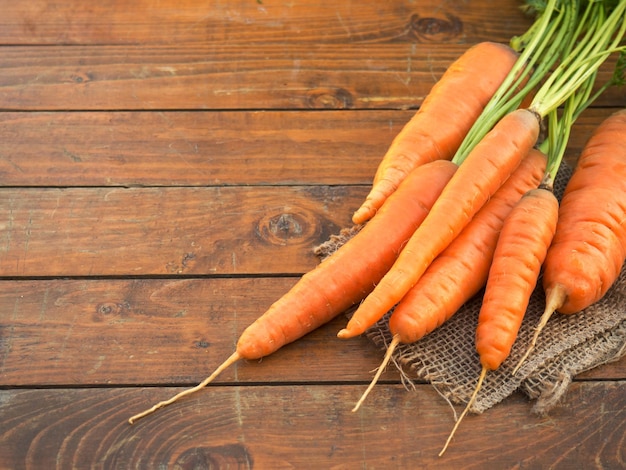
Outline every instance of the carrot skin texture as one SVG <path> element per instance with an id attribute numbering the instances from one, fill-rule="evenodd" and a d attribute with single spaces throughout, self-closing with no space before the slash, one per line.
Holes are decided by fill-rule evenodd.
<path id="1" fill-rule="evenodd" d="M 423 164 L 438 159 L 451 159 L 471 127 L 489 100 L 503 81 L 517 59 L 517 53 L 507 45 L 491 42 L 482 42 L 471 47 L 452 64 L 433 87 L 416 113 L 397 135 L 384 156 L 375 174 L 371 191 L 362 205 L 353 216 L 353 222 L 359 224 L 371 218 L 389 195 L 393 192 L 410 171 Z M 454 97 L 454 101 L 451 105 L 450 97 Z M 451 115 L 451 106 L 455 109 Z"/>
<path id="2" fill-rule="evenodd" d="M 238 340 L 237 349 L 240 356 L 247 359 L 258 359 L 274 352 L 286 344 L 296 340 L 330 320 L 367 295 L 394 262 L 402 246 L 420 224 L 445 185 L 458 167 L 449 161 L 435 161 L 412 173 L 386 202 L 376 216 L 351 239 L 343 245 L 332 255 L 306 274 L 283 296 L 270 306 L 268 310 L 245 330 Z"/>
<path id="3" fill-rule="evenodd" d="M 568 314 L 579 312 L 601 299 L 616 280 L 626 259 L 626 109 L 614 113 L 601 123 L 592 135 L 582 151 L 573 174 L 565 190 L 561 204 L 556 234 L 545 261 L 543 283 L 547 297 L 554 288 L 565 289 L 564 303 L 556 309 L 559 313 Z"/>
<path id="4" fill-rule="evenodd" d="M 344 329 L 337 334 L 341 338 L 349 338 L 361 334 L 374 324 L 401 299 L 417 282 L 435 258 L 450 244 L 494 193 L 500 188 L 535 144 L 539 134 L 539 121 L 535 114 L 525 109 L 519 109 L 505 115 L 470 153 L 446 186 L 423 222 L 409 240 L 392 267 L 360 305 Z"/>
<path id="5" fill-rule="evenodd" d="M 542 264 L 556 229 L 559 203 L 551 190 L 538 188 L 530 191 L 523 197 L 506 219 L 500 235 L 487 281 L 476 332 L 476 347 L 482 366 L 490 370 L 496 370 L 508 356 L 516 338 L 529 302 L 531 294 L 537 284 Z"/>
<path id="6" fill-rule="evenodd" d="M 505 183 L 483 207 L 459 235 L 432 263 L 418 282 L 402 299 L 395 307 L 389 321 L 389 327 L 393 336 L 398 335 L 401 343 L 411 343 L 417 341 L 443 324 L 466 302 L 482 288 L 486 282 L 489 270 L 499 235 L 504 221 L 514 206 L 526 192 L 538 186 L 542 179 L 546 166 L 546 156 L 538 150 L 532 149 Z"/>

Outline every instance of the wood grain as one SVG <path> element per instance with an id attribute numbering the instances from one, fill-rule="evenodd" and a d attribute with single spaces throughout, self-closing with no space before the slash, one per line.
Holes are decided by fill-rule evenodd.
<path id="1" fill-rule="evenodd" d="M 67 110 L 70 102 L 72 110 L 137 110 L 298 109 L 400 109 L 417 108 L 448 66 L 466 50 L 469 45 L 394 44 L 390 45 L 372 44 L 365 48 L 360 45 L 287 44 L 266 44 L 261 50 L 247 46 L 235 46 L 228 43 L 218 46 L 195 45 L 35 47 L 19 46 L 0 48 L 0 110 Z M 626 97 L 621 89 L 611 89 L 597 103 L 603 105 L 626 106 Z M 610 77 L 613 68 L 606 66 L 598 77 L 601 84 Z"/>
<path id="2" fill-rule="evenodd" d="M 28 112 L 0 113 L 0 186 L 38 187 L 141 186 L 309 185 L 369 185 L 378 164 L 394 137 L 416 111 L 341 110 L 332 113 L 321 111 L 123 112 Z M 584 113 L 575 125 L 565 158 L 572 164 L 598 122 L 617 108 L 592 108 Z"/>
<path id="3" fill-rule="evenodd" d="M 232 353 L 239 334 L 276 300 L 294 284 L 296 278 L 249 278 L 214 279 L 56 280 L 0 281 L 0 376 L 5 386 L 31 386 L 157 384 L 195 385 Z M 346 324 L 346 317 L 340 316 L 336 320 L 260 362 L 243 361 L 221 376 L 219 382 L 288 382 L 292 383 L 366 381 L 371 380 L 371 372 L 380 362 L 380 353 L 364 338 L 347 341 L 338 340 L 335 333 Z M 398 374 L 392 368 L 384 378 L 398 380 Z"/>
<path id="4" fill-rule="evenodd" d="M 366 406 L 356 415 L 349 410 L 361 391 L 360 387 L 344 386 L 213 387 L 204 394 L 188 398 L 130 426 L 126 422 L 129 410 L 138 410 L 177 391 L 171 388 L 155 389 L 9 390 L 0 392 L 0 466 L 7 468 L 36 468 L 43 463 L 55 464 L 60 468 L 197 468 L 307 468 L 313 463 L 321 468 L 391 467 L 396 468 L 456 468 L 460 469 L 549 467 L 556 469 L 587 468 L 618 468 L 625 457 L 623 443 L 626 430 L 626 384 L 622 382 L 574 384 L 563 407 L 549 417 L 529 416 L 529 405 L 519 396 L 510 397 L 504 406 L 494 408 L 478 416 L 468 416 L 444 457 L 436 457 L 453 423 L 451 410 L 428 385 L 421 385 L 416 392 L 408 392 L 398 385 L 381 385 Z"/>
<path id="5" fill-rule="evenodd" d="M 485 38 L 493 40 L 507 40 L 514 30 L 518 30 L 528 21 L 514 2 L 463 2 L 427 0 L 415 2 L 409 0 L 389 2 L 338 2 L 330 0 L 307 0 L 295 2 L 273 1 L 222 0 L 207 2 L 192 0 L 181 2 L 174 0 L 140 0 L 129 3 L 109 3 L 95 4 L 73 0 L 55 3 L 39 0 L 20 2 L 1 0 L 0 9 L 3 13 L 0 23 L 0 43 L 45 45 L 50 44 L 95 44 L 99 45 L 120 44 L 124 45 L 186 43 L 221 44 L 225 42 L 251 47 L 269 43 L 299 43 L 310 44 L 414 42 L 440 43 L 445 42 L 476 42 Z"/>
<path id="6" fill-rule="evenodd" d="M 178 188 L 68 188 L 0 189 L 0 272 L 5 276 L 73 276 L 231 274 L 303 273 L 317 264 L 312 248 L 350 224 L 350 214 L 365 195 L 364 188 L 338 186 L 238 187 Z"/>

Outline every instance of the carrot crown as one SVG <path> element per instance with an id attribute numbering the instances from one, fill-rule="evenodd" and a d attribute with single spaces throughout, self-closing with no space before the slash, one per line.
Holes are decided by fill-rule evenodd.
<path id="1" fill-rule="evenodd" d="M 623 47 L 619 46 L 626 30 L 626 23 L 623 19 L 626 9 L 626 0 L 612 1 L 600 1 L 554 0 L 542 1 L 527 1 L 524 9 L 538 16 L 526 33 L 511 40 L 511 46 L 521 52 L 516 64 L 477 120 L 453 158 L 454 163 L 461 164 L 473 148 L 503 116 L 519 107 L 525 97 L 536 87 L 540 86 L 529 108 L 542 119 L 564 104 L 571 95 L 582 89 L 568 111 L 570 117 L 562 122 L 571 124 L 575 118 L 599 93 L 590 98 L 590 91 L 595 81 L 598 69 L 612 53 L 620 52 L 622 74 L 624 68 Z M 615 85 L 623 80 L 618 72 L 612 81 Z M 560 149 L 553 152 L 558 155 Z"/>

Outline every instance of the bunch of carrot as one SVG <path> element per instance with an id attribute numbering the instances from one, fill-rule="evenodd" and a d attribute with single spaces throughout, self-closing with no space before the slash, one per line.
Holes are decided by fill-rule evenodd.
<path id="1" fill-rule="evenodd" d="M 442 324 L 486 285 L 475 344 L 483 367 L 475 395 L 487 371 L 497 368 L 507 357 L 542 266 L 545 270 L 544 284 L 551 299 L 550 309 L 570 313 L 598 300 L 615 279 L 626 257 L 626 160 L 623 137 L 626 133 L 626 113 L 618 114 L 590 140 L 596 160 L 584 154 L 572 180 L 576 187 L 559 208 L 551 187 L 575 119 L 605 88 L 591 94 L 599 66 L 617 50 L 625 32 L 626 0 L 617 2 L 549 1 L 536 14 L 536 20 L 526 34 L 511 41 L 514 48 L 487 42 L 472 47 L 444 73 L 416 114 L 395 139 L 377 170 L 371 192 L 353 217 L 354 223 L 365 224 L 360 232 L 314 270 L 304 275 L 297 284 L 242 333 L 234 353 L 203 382 L 130 418 L 130 423 L 205 386 L 238 359 L 258 359 L 301 337 L 358 303 L 359 307 L 338 337 L 349 338 L 363 333 L 393 308 L 389 323 L 394 338 L 384 361 L 388 360 L 396 344 L 416 341 Z M 587 239 L 570 242 L 567 233 L 580 237 L 601 236 L 612 248 L 603 248 L 603 259 L 588 251 L 568 267 L 562 253 L 571 243 L 588 244 Z M 581 268 L 583 262 L 603 266 L 608 256 L 611 261 L 611 272 L 603 271 L 601 284 Z M 593 197 L 612 198 L 601 215 L 596 201 L 593 212 L 582 210 L 579 200 L 586 201 L 593 187 Z M 621 169 L 605 192 L 598 188 L 603 165 Z M 621 134 L 621 155 L 612 157 L 602 145 Z M 541 126 L 547 121 L 549 136 L 538 151 Z M 578 279 L 584 276 L 589 288 L 583 293 Z M 588 226 L 600 222 L 603 231 Z M 455 106 L 454 119 L 450 117 L 451 102 Z M 600 240 L 594 240 L 590 246 L 600 248 Z M 530 96 L 530 106 L 519 107 Z M 576 221 L 568 214 L 581 213 Z M 619 164 L 610 159 L 622 157 Z"/>

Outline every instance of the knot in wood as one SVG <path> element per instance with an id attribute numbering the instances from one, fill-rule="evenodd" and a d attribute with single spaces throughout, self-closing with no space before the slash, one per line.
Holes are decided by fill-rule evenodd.
<path id="1" fill-rule="evenodd" d="M 253 468 L 253 460 L 251 454 L 244 445 L 237 443 L 208 447 L 195 447 L 187 450 L 180 454 L 176 460 L 174 467 L 181 470 L 188 469 L 193 469 L 197 470 L 202 469 L 227 468 L 249 469 Z"/>
<path id="2" fill-rule="evenodd" d="M 317 236 L 316 229 L 317 225 L 311 215 L 303 211 L 292 210 L 275 213 L 269 213 L 258 222 L 256 231 L 260 238 L 267 242 L 276 245 L 291 245 L 296 244 L 309 243 Z"/>
<path id="3" fill-rule="evenodd" d="M 121 303 L 111 302 L 102 302 L 97 304 L 93 318 L 94 321 L 102 321 L 106 317 L 111 318 L 116 317 L 123 316 L 127 315 L 130 309 L 130 305 L 126 302 Z"/>
<path id="4" fill-rule="evenodd" d="M 348 109 L 353 107 L 354 101 L 352 94 L 343 88 L 318 88 L 308 92 L 307 105 L 311 108 L 320 109 Z"/>
<path id="5" fill-rule="evenodd" d="M 445 18 L 425 17 L 421 17 L 417 14 L 412 15 L 409 22 L 409 31 L 411 36 L 421 42 L 448 41 L 456 37 L 462 33 L 463 29 L 462 21 L 456 16 L 446 13 Z"/>

